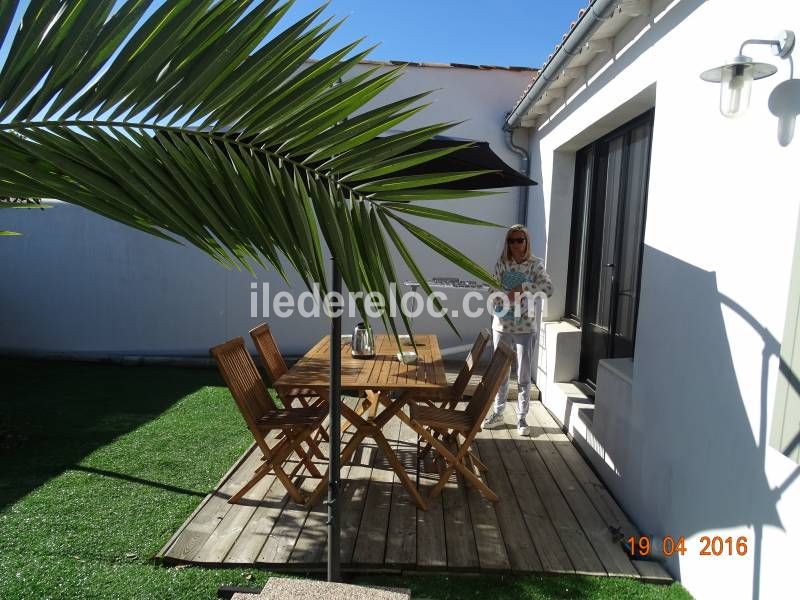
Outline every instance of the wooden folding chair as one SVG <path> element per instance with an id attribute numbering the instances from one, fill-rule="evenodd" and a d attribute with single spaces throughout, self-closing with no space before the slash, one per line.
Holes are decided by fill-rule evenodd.
<path id="1" fill-rule="evenodd" d="M 455 409 L 462 399 L 476 367 L 490 338 L 489 330 L 483 329 L 479 333 L 458 374 L 453 384 L 443 392 L 441 396 L 434 399 L 421 399 L 431 406 L 435 406 L 440 403 L 443 408 Z M 433 447 L 427 442 L 420 452 L 420 457 L 424 457 Z M 441 437 L 437 432 L 434 437 Z"/>
<path id="2" fill-rule="evenodd" d="M 481 425 L 489 410 L 501 383 L 508 374 L 513 356 L 513 350 L 506 343 L 501 343 L 496 350 L 486 372 L 464 410 L 434 407 L 414 402 L 410 402 L 410 414 L 412 426 L 422 438 L 430 444 L 444 460 L 447 466 L 441 474 L 440 479 L 431 491 L 430 498 L 437 497 L 454 471 L 459 471 L 464 477 L 466 482 L 479 490 L 490 501 L 495 502 L 499 500 L 498 496 L 490 489 L 470 467 L 474 465 L 480 471 L 486 472 L 487 467 L 469 455 L 470 447 L 476 435 L 481 429 Z M 455 447 L 455 453 L 447 446 L 451 442 Z"/>
<path id="3" fill-rule="evenodd" d="M 292 479 L 302 464 L 311 476 L 321 478 L 320 486 L 325 479 L 301 445 L 305 443 L 312 452 L 319 453 L 319 449 L 312 437 L 313 432 L 319 427 L 327 414 L 326 407 L 277 408 L 266 388 L 251 357 L 247 351 L 243 338 L 239 337 L 211 349 L 211 353 L 246 423 L 263 455 L 263 463 L 245 485 L 229 499 L 229 503 L 235 504 L 259 481 L 270 472 L 274 472 L 294 501 L 304 504 L 308 497 L 300 491 Z M 300 460 L 296 469 L 288 475 L 284 469 L 285 462 L 295 452 Z M 267 441 L 267 436 L 274 431 L 279 431 L 284 436 L 271 447 Z"/>
<path id="4" fill-rule="evenodd" d="M 488 329 L 483 329 L 479 333 L 456 378 L 448 393 L 451 397 L 443 407 L 452 409 L 456 408 L 457 404 L 461 401 L 475 369 L 491 336 Z"/>
<path id="5" fill-rule="evenodd" d="M 262 323 L 249 332 L 259 355 L 262 364 L 272 384 L 287 372 L 288 368 L 279 350 L 276 342 L 267 323 Z M 327 398 L 314 390 L 297 389 L 288 391 L 276 391 L 285 408 L 292 408 L 294 401 L 298 402 L 301 407 L 318 406 L 327 408 Z M 328 436 L 323 425 L 317 431 L 317 439 L 328 441 Z"/>

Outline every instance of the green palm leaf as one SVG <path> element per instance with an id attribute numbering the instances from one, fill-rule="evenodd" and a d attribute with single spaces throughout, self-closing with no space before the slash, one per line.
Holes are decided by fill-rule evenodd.
<path id="1" fill-rule="evenodd" d="M 396 278 L 392 257 L 394 249 L 419 279 L 423 276 L 390 221 L 401 225 L 433 250 L 490 284 L 491 274 L 425 230 L 398 217 L 398 213 L 477 226 L 492 224 L 416 204 L 420 201 L 475 196 L 482 192 L 441 189 L 441 185 L 478 175 L 483 171 L 409 176 L 401 173 L 457 150 L 414 151 L 417 146 L 455 124 L 439 124 L 387 134 L 424 108 L 423 94 L 364 109 L 400 76 L 402 68 L 348 74 L 372 50 L 357 51 L 358 41 L 315 61 L 312 56 L 340 24 L 322 18 L 323 6 L 281 31 L 278 25 L 292 3 L 273 0 L 7 0 L 0 4 L 0 36 L 13 38 L 0 74 L 0 195 L 59 198 L 164 239 L 187 241 L 229 267 L 249 269 L 271 266 L 286 278 L 285 264 L 296 270 L 308 286 L 317 281 L 325 290 L 324 242 L 351 291 L 388 293 Z M 393 318 L 383 316 L 387 328 L 398 334 Z"/>

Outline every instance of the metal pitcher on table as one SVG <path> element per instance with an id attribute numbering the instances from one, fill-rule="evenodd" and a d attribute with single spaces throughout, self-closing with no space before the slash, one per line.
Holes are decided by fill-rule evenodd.
<path id="1" fill-rule="evenodd" d="M 355 358 L 373 358 L 375 355 L 375 347 L 373 337 L 371 332 L 365 323 L 361 322 L 356 325 L 353 333 L 351 345 L 351 356 Z"/>

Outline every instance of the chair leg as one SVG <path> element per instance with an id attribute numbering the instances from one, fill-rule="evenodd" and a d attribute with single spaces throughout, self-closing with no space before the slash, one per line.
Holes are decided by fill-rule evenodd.
<path id="1" fill-rule="evenodd" d="M 313 477 L 322 477 L 322 475 L 313 462 L 306 451 L 302 449 L 302 447 L 299 443 L 295 449 L 295 450 L 300 458 L 301 462 L 305 465 L 309 472 Z"/>
<path id="2" fill-rule="evenodd" d="M 415 501 L 418 507 L 423 510 L 427 510 L 427 504 L 408 475 L 400 461 L 385 438 L 381 435 L 377 435 L 374 439 L 388 461 L 400 479 L 402 483 Z"/>
<path id="3" fill-rule="evenodd" d="M 488 472 L 488 468 L 475 454 L 471 449 L 468 452 L 470 459 L 475 465 L 479 471 L 483 473 Z"/>
<path id="4" fill-rule="evenodd" d="M 317 428 L 317 441 L 328 442 L 330 441 L 329 435 L 322 424 Z"/>
<path id="5" fill-rule="evenodd" d="M 499 501 L 499 497 L 478 477 L 463 464 L 463 456 L 466 452 L 466 448 L 462 444 L 462 449 L 457 456 L 448 450 L 440 441 L 435 438 L 423 427 L 418 425 L 419 429 L 418 431 L 426 440 L 430 441 L 435 448 L 449 464 L 449 468 L 445 471 L 446 477 L 443 476 L 431 492 L 430 497 L 435 498 L 440 494 L 447 480 L 454 470 L 457 470 L 464 475 L 465 481 L 469 482 L 475 487 L 488 499 L 493 502 Z"/>
<path id="6" fill-rule="evenodd" d="M 264 462 L 256 471 L 253 477 L 235 494 L 227 502 L 231 504 L 235 504 L 259 481 L 270 472 L 274 472 L 275 476 L 282 484 L 291 498 L 299 504 L 304 504 L 308 498 L 297 488 L 292 479 L 298 470 L 297 466 L 288 476 L 282 465 L 293 452 L 297 452 L 301 459 L 298 465 L 307 465 L 311 462 L 308 458 L 306 453 L 301 447 L 302 442 L 309 440 L 313 432 L 312 428 L 307 428 L 293 435 L 292 431 L 287 431 L 285 436 L 274 448 L 270 448 L 265 441 L 259 444 L 263 457 Z M 312 462 L 312 466 L 309 470 L 314 469 L 321 476 Z M 303 461 L 304 455 L 309 462 Z"/>
<path id="7" fill-rule="evenodd" d="M 365 436 L 361 431 L 357 430 L 342 452 L 341 457 L 340 464 L 344 465 L 350 460 L 361 442 Z M 323 476 L 321 481 L 309 497 L 307 501 L 307 506 L 315 506 L 323 494 L 327 486 L 329 479 L 329 472 Z"/>

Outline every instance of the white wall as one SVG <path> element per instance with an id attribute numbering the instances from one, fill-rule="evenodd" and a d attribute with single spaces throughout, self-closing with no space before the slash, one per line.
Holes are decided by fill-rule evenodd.
<path id="1" fill-rule="evenodd" d="M 46 211 L 2 211 L 2 228 L 25 232 L 24 237 L 3 239 L 0 266 L 0 351 L 9 354 L 24 352 L 108 355 L 114 354 L 208 356 L 208 347 L 235 336 L 244 335 L 262 319 L 250 319 L 250 274 L 226 270 L 192 247 L 181 247 L 126 228 L 73 206 L 60 204 Z M 410 67 L 401 80 L 372 103 L 385 103 L 427 90 L 437 90 L 426 100 L 434 104 L 402 125 L 405 129 L 443 121 L 467 121 L 453 128 L 448 135 L 490 142 L 491 148 L 509 164 L 519 169 L 519 160 L 505 145 L 501 128 L 506 113 L 530 78 L 529 72 L 458 68 Z M 493 266 L 500 249 L 502 231 L 425 221 L 426 227 L 488 268 Z M 519 192 L 512 190 L 507 193 L 460 201 L 437 202 L 435 206 L 503 224 L 514 223 Z M 283 352 L 301 354 L 329 330 L 328 320 L 295 318 L 270 320 Z M 408 240 L 412 251 L 427 276 L 465 275 L 413 240 Z M 438 333 L 444 348 L 461 344 L 443 320 L 417 319 L 416 330 Z M 456 321 L 466 343 L 487 323 L 461 318 Z M 273 292 L 286 287 L 274 273 L 258 273 L 258 281 L 270 281 Z M 401 281 L 411 276 L 397 256 L 396 264 Z M 300 293 L 304 288 L 300 279 L 292 277 L 292 290 Z M 463 292 L 452 292 L 450 306 L 459 305 Z M 345 322 L 345 332 L 353 325 Z"/>
<path id="2" fill-rule="evenodd" d="M 630 408 L 617 414 L 616 435 L 626 436 L 626 443 L 606 439 L 616 455 L 603 457 L 615 467 L 601 472 L 635 522 L 647 533 L 687 537 L 687 555 L 669 560 L 668 567 L 697 598 L 786 598 L 798 595 L 797 553 L 800 541 L 800 467 L 767 445 L 777 372 L 774 353 L 763 367 L 763 349 L 774 350 L 783 332 L 794 242 L 798 233 L 800 135 L 785 149 L 777 143 L 777 120 L 766 107 L 770 92 L 790 75 L 788 61 L 779 61 L 765 48 L 751 48 L 752 57 L 779 65 L 778 75 L 754 84 L 750 111 L 739 120 L 727 120 L 718 113 L 718 86 L 700 81 L 699 74 L 736 54 L 743 39 L 771 37 L 783 28 L 800 32 L 800 4 L 795 0 L 685 0 L 653 2 L 655 18 L 640 17 L 619 34 L 611 62 L 601 55 L 590 65 L 588 85 L 573 84 L 566 105 L 538 128 L 530 146 L 541 171 L 541 211 L 547 222 L 529 224 L 548 234 L 547 261 L 555 282 L 563 288 L 566 279 L 574 152 L 648 107 L 656 106 L 640 303 Z M 746 557 L 700 557 L 701 535 L 748 536 L 750 549 Z M 549 302 L 548 318 L 563 316 L 564 290 Z M 598 389 L 595 423 L 608 418 L 596 413 L 615 403 Z"/>

